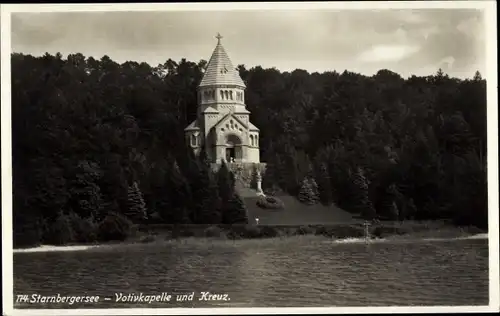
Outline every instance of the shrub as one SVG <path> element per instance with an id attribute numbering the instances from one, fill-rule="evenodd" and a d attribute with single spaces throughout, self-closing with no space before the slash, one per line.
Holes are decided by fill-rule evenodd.
<path id="1" fill-rule="evenodd" d="M 224 233 L 219 227 L 215 226 L 210 226 L 204 230 L 204 236 L 207 237 L 221 237 L 225 234 Z"/>
<path id="2" fill-rule="evenodd" d="M 69 212 L 68 216 L 71 227 L 74 233 L 74 240 L 77 242 L 93 242 L 97 240 L 97 230 L 98 226 L 93 217 L 83 218 L 73 212 Z"/>
<path id="3" fill-rule="evenodd" d="M 294 231 L 293 230 L 290 234 L 290 230 L 292 229 L 288 228 L 278 227 L 277 229 L 279 236 L 286 236 L 284 237 L 291 235 L 293 235 Z"/>
<path id="4" fill-rule="evenodd" d="M 467 233 L 472 234 L 478 234 L 487 232 L 487 230 L 485 229 L 480 228 L 473 226 L 468 226 L 463 228 Z"/>
<path id="5" fill-rule="evenodd" d="M 411 232 L 411 229 L 407 227 L 395 226 L 377 226 L 372 230 L 371 234 L 376 237 L 379 238 L 383 238 L 388 236 L 397 235 L 402 235 L 407 234 Z"/>
<path id="6" fill-rule="evenodd" d="M 283 189 L 282 191 L 277 185 L 273 185 L 272 187 L 268 188 L 266 188 L 263 190 L 265 195 L 268 196 L 275 196 L 283 193 Z"/>
<path id="7" fill-rule="evenodd" d="M 276 209 L 274 210 L 284 209 L 284 202 L 277 198 L 277 197 L 266 196 L 262 196 L 256 201 L 256 205 L 261 208 L 266 209 Z"/>
<path id="8" fill-rule="evenodd" d="M 322 226 L 321 226 L 317 228 L 315 232 L 315 235 L 319 235 L 327 237 L 335 237 L 334 229 L 330 227 Z"/>
<path id="9" fill-rule="evenodd" d="M 249 225 L 245 226 L 245 231 L 244 236 L 248 238 L 257 238 L 261 237 L 261 230 L 258 226 L 254 226 Z"/>
<path id="10" fill-rule="evenodd" d="M 226 234 L 227 238 L 234 240 L 242 239 L 242 234 L 239 234 L 241 233 L 233 230 L 228 230 Z"/>
<path id="11" fill-rule="evenodd" d="M 280 236 L 281 234 L 280 230 L 278 228 L 271 226 L 259 226 L 260 230 L 260 235 L 265 238 L 272 238 Z"/>
<path id="12" fill-rule="evenodd" d="M 315 231 L 315 235 L 319 235 L 332 238 L 333 237 L 341 239 L 348 238 L 359 238 L 365 236 L 364 229 L 363 227 L 352 225 L 339 225 L 337 226 L 321 226 L 317 227 Z"/>
<path id="13" fill-rule="evenodd" d="M 48 244 L 57 245 L 61 245 L 73 242 L 75 239 L 74 233 L 69 216 L 62 213 L 60 213 L 53 222 L 47 225 L 43 238 L 43 241 Z"/>
<path id="14" fill-rule="evenodd" d="M 14 219 L 13 228 L 13 245 L 15 248 L 22 247 L 32 247 L 39 246 L 43 240 L 44 234 L 44 224 L 45 220 L 41 219 L 34 218 L 30 220 L 21 220 L 13 214 Z"/>
<path id="15" fill-rule="evenodd" d="M 148 219 L 151 221 L 149 222 L 156 223 L 161 222 L 162 218 L 159 212 L 155 211 L 157 212 L 153 212 L 150 216 L 149 214 Z"/>
<path id="16" fill-rule="evenodd" d="M 182 237 L 193 237 L 196 235 L 194 229 L 192 229 L 189 227 L 182 227 L 175 231 L 174 232 L 173 236 L 177 238 Z"/>
<path id="17" fill-rule="evenodd" d="M 146 236 L 142 236 L 140 240 L 141 243 L 150 243 L 155 241 L 156 239 L 157 238 L 153 235 L 148 235 Z"/>
<path id="18" fill-rule="evenodd" d="M 315 229 L 309 226 L 301 226 L 295 231 L 295 235 L 308 235 L 315 234 Z"/>
<path id="19" fill-rule="evenodd" d="M 99 223 L 98 230 L 98 237 L 100 241 L 122 241 L 129 237 L 132 231 L 132 222 L 125 217 L 117 213 L 112 213 L 107 215 L 103 221 Z"/>
<path id="20" fill-rule="evenodd" d="M 261 232 L 260 227 L 252 225 L 231 225 L 226 228 L 228 232 L 227 233 L 227 237 L 233 239 L 237 239 L 244 238 L 242 239 L 251 238 L 258 238 L 262 236 Z"/>
<path id="21" fill-rule="evenodd" d="M 357 238 L 364 237 L 365 235 L 364 227 L 357 226 L 353 225 L 344 225 L 340 226 L 334 226 L 331 228 L 334 237 L 342 239 L 345 238 Z"/>

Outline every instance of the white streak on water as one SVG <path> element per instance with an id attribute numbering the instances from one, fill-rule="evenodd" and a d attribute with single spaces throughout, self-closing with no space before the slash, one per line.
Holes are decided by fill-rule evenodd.
<path id="1" fill-rule="evenodd" d="M 488 234 L 486 233 L 468 236 L 464 236 L 451 238 L 411 238 L 411 236 L 407 236 L 404 238 L 390 238 L 371 239 L 367 240 L 364 238 L 349 238 L 325 241 L 325 243 L 376 243 L 399 242 L 403 241 L 406 242 L 431 241 L 450 241 L 457 240 L 480 239 L 488 239 Z M 46 252 L 56 252 L 77 251 L 81 251 L 98 248 L 109 247 L 117 247 L 129 245 L 128 244 L 117 245 L 84 245 L 62 246 L 57 246 L 43 245 L 39 247 L 22 249 L 14 249 L 12 253 L 23 253 Z"/>
<path id="2" fill-rule="evenodd" d="M 429 238 L 412 238 L 411 235 L 396 236 L 387 238 L 377 238 L 373 239 L 357 238 L 335 239 L 331 241 L 325 241 L 325 243 L 380 243 L 403 242 L 436 241 L 446 241 L 463 240 L 488 239 L 488 233 L 481 233 L 483 234 L 469 235 L 471 236 L 449 237 L 445 238 L 441 237 Z"/>
<path id="3" fill-rule="evenodd" d="M 69 246 L 57 246 L 44 245 L 34 248 L 16 249 L 13 250 L 13 253 L 21 253 L 42 252 L 52 252 L 73 251 L 79 251 L 86 250 L 98 247 L 100 246 L 87 245 Z"/>

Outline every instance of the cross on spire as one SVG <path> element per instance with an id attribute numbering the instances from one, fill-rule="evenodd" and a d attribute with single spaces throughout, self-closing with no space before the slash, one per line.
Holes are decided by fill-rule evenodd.
<path id="1" fill-rule="evenodd" d="M 217 36 L 216 37 L 218 41 L 218 44 L 220 44 L 220 40 L 224 37 L 219 34 L 221 33 L 217 33 Z"/>

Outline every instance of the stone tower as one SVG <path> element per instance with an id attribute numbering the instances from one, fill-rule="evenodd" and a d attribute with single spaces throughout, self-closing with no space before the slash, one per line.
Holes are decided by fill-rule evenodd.
<path id="1" fill-rule="evenodd" d="M 233 65 L 221 43 L 222 37 L 219 33 L 216 37 L 218 41 L 210 59 L 203 77 L 198 87 L 198 101 L 197 118 L 185 130 L 185 134 L 190 147 L 198 154 L 203 145 L 208 157 L 213 163 L 219 164 L 224 160 L 229 163 L 254 164 L 260 164 L 259 135 L 259 129 L 249 121 L 250 112 L 246 109 L 245 100 L 245 85 L 238 72 Z"/>

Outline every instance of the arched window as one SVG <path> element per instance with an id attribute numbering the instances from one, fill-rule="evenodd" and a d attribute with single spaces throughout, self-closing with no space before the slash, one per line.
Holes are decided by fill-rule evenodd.
<path id="1" fill-rule="evenodd" d="M 233 100 L 233 91 L 231 91 L 229 92 L 230 96 L 230 99 Z"/>
<path id="2" fill-rule="evenodd" d="M 220 94 L 222 101 L 224 98 L 224 93 L 221 89 Z"/>
<path id="3" fill-rule="evenodd" d="M 191 146 L 196 146 L 197 144 L 197 139 L 196 135 L 191 135 Z"/>
<path id="4" fill-rule="evenodd" d="M 225 97 L 227 99 L 229 99 L 229 94 L 227 90 L 224 91 Z"/>
<path id="5" fill-rule="evenodd" d="M 254 146 L 254 139 L 253 135 L 250 135 L 250 140 L 251 146 Z"/>
<path id="6" fill-rule="evenodd" d="M 257 135 L 255 137 L 255 146 L 258 147 L 259 145 L 259 141 L 258 143 L 259 139 Z"/>
<path id="7" fill-rule="evenodd" d="M 216 99 L 215 98 L 215 90 L 212 90 L 211 92 L 212 100 Z"/>

